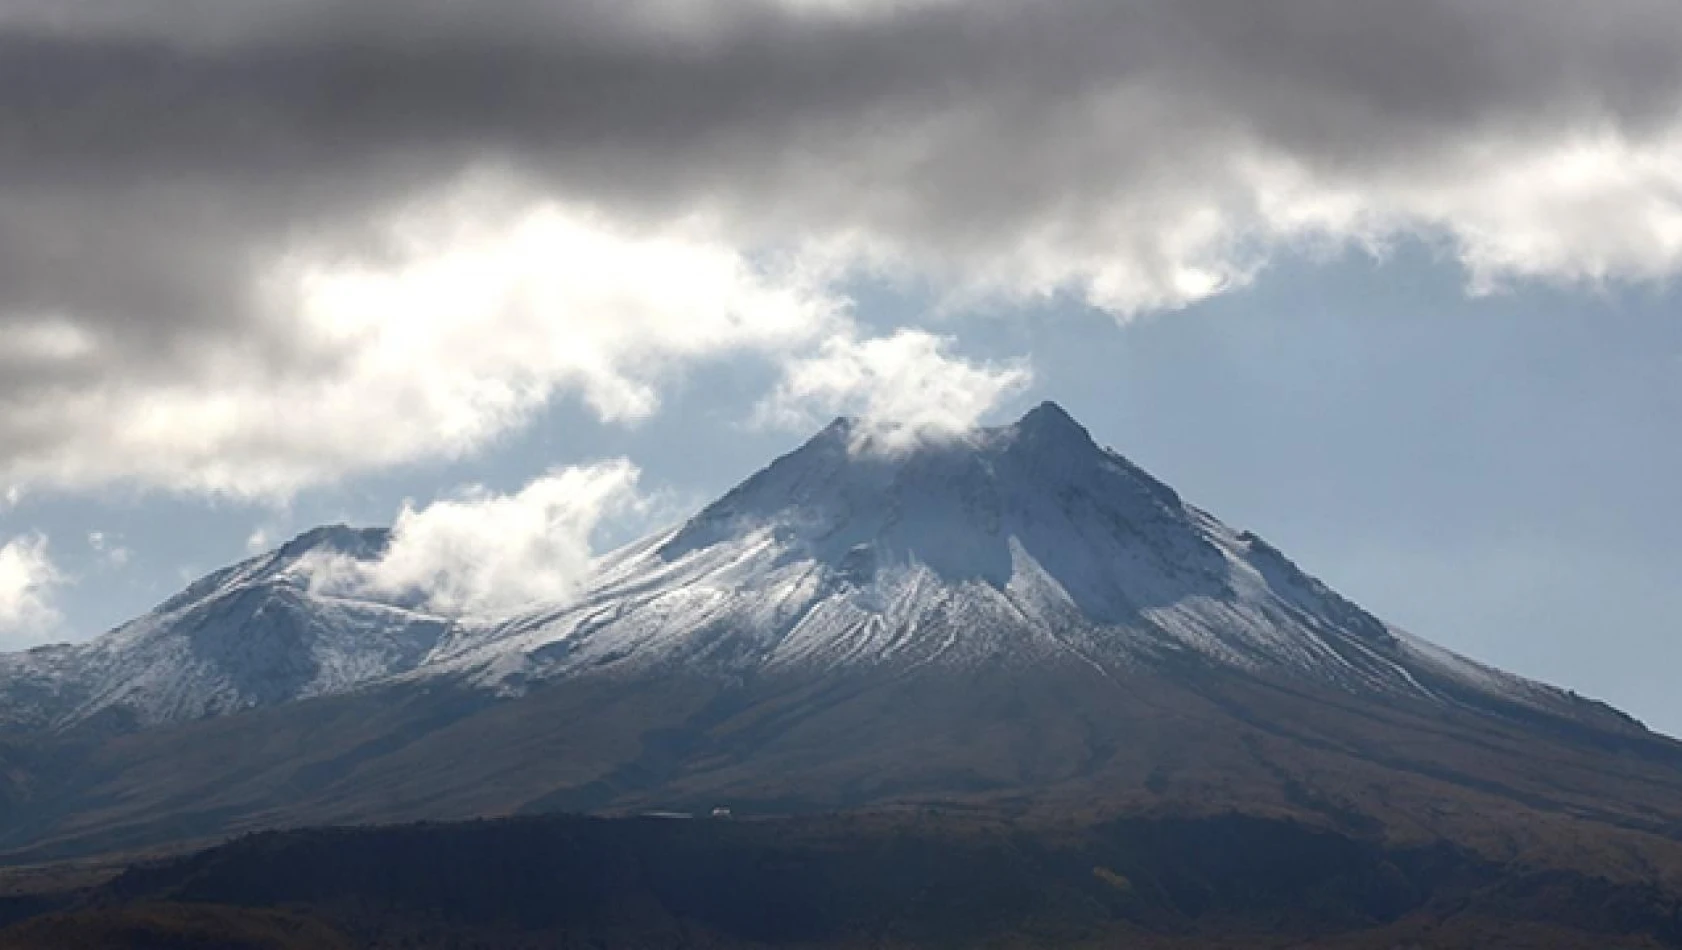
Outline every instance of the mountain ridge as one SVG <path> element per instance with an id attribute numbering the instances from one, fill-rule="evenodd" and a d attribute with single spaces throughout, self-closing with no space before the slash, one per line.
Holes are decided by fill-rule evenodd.
<path id="1" fill-rule="evenodd" d="M 390 539 L 386 529 L 329 525 L 307 531 L 277 549 L 207 575 L 142 616 L 94 640 L 0 655 L 0 725 L 37 729 L 150 727 L 349 690 L 418 664 L 456 626 L 452 621 L 393 602 L 337 597 L 315 589 L 310 577 L 309 558 L 326 554 L 363 560 L 379 557 Z"/>
<path id="2" fill-rule="evenodd" d="M 164 681 L 112 674 L 110 697 L 171 715 L 78 720 L 0 733 L 0 864 L 199 842 L 265 828 L 575 811 L 610 815 L 733 804 L 741 813 L 953 809 L 1049 822 L 1228 811 L 1306 821 L 1362 837 L 1459 841 L 1490 856 L 1573 868 L 1583 854 L 1637 876 L 1659 868 L 1682 888 L 1682 747 L 1607 706 L 1473 662 L 1389 625 L 1329 589 L 1253 533 L 1231 529 L 1090 436 L 1056 407 L 1041 407 L 1015 423 L 912 446 L 869 443 L 869 428 L 838 421 L 687 520 L 601 558 L 581 594 L 481 626 L 413 612 L 404 605 L 330 597 L 308 582 L 310 552 L 377 558 L 388 536 L 330 527 L 201 582 L 163 614 L 81 650 L 121 659 L 113 643 L 163 644 L 139 655 Z M 31 700 L 15 675 L 0 693 L 12 704 Z M 265 676 L 227 677 L 253 663 Z"/>
<path id="3" fill-rule="evenodd" d="M 319 558 L 377 561 L 391 544 L 389 529 L 327 525 L 306 531 L 275 550 L 205 576 L 148 613 L 92 641 L 0 655 L 0 725 L 17 729 L 70 728 L 88 722 L 147 727 L 361 688 L 388 680 L 465 676 L 498 694 L 517 694 L 531 679 L 599 672 L 664 651 L 668 659 L 768 648 L 777 639 L 773 665 L 800 654 L 813 661 L 845 639 L 858 663 L 884 651 L 921 650 L 921 661 L 946 662 L 952 645 L 861 640 L 896 626 L 1031 627 L 1030 643 L 996 639 L 982 650 L 1026 651 L 1026 662 L 1061 653 L 1104 668 L 1188 653 L 1248 670 L 1303 674 L 1431 695 L 1428 680 L 1475 701 L 1497 701 L 1619 732 L 1646 727 L 1610 706 L 1490 668 L 1392 627 L 1312 577 L 1256 534 L 1229 528 L 1092 436 L 1058 404 L 1047 400 L 1011 424 L 883 449 L 860 420 L 841 417 L 682 523 L 602 556 L 581 595 L 495 621 L 469 624 L 425 610 L 423 598 L 339 591 L 314 581 Z M 748 609 L 722 613 L 734 646 L 674 618 L 757 596 Z M 779 620 L 767 597 L 798 613 Z"/>

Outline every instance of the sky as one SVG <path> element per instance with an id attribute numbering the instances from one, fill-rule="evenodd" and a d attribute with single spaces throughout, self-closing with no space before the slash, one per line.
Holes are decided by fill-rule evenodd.
<path id="1" fill-rule="evenodd" d="M 1258 531 L 1308 570 L 1393 623 L 1483 660 L 1608 700 L 1671 734 L 1682 734 L 1679 558 L 1682 469 L 1682 14 L 1673 1 L 1223 0 L 479 0 L 0 0 L 0 646 L 87 638 L 147 609 L 192 578 L 327 521 L 396 525 L 398 541 L 374 583 L 428 589 L 438 610 L 489 613 L 569 591 L 598 552 L 682 517 L 840 413 L 859 415 L 889 440 L 936 437 L 1055 398 L 1106 442 L 1230 524 Z"/>

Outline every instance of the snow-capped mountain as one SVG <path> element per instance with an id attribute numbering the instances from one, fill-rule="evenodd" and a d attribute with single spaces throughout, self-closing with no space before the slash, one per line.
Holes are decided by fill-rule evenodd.
<path id="1" fill-rule="evenodd" d="M 1226 527 L 1114 452 L 1100 447 L 1058 407 L 1046 403 L 1011 424 L 906 447 L 880 445 L 871 426 L 841 419 L 686 522 L 600 559 L 578 595 L 501 620 L 464 624 L 417 609 L 427 592 L 384 599 L 320 582 L 322 565 L 379 559 L 390 541 L 385 532 L 327 528 L 202 580 L 152 613 L 95 641 L 0 658 L 0 856 L 27 859 L 173 842 L 279 825 L 454 818 L 527 811 L 633 811 L 730 803 L 775 810 L 948 806 L 1058 815 L 1126 815 L 1140 808 L 1257 810 L 1350 828 L 1511 840 L 1546 825 L 1571 836 L 1673 835 L 1682 821 L 1682 746 L 1601 704 L 1478 664 L 1389 626 L 1313 579 L 1253 534 Z"/>
<path id="2" fill-rule="evenodd" d="M 451 621 L 398 604 L 322 593 L 311 584 L 311 565 L 322 556 L 366 560 L 380 556 L 389 538 L 384 530 L 329 526 L 310 531 L 274 551 L 207 576 L 142 617 L 88 643 L 48 646 L 0 657 L 0 722 L 16 727 L 57 728 L 93 721 L 119 726 L 153 726 L 340 692 L 417 667 L 454 628 Z"/>
<path id="3" fill-rule="evenodd" d="M 1337 691 L 1548 716 L 1621 732 L 1640 727 L 1610 708 L 1467 660 L 1387 625 L 1310 577 L 1256 535 L 1229 528 L 1114 452 L 1100 447 L 1060 407 L 1046 402 L 1013 424 L 908 447 L 880 448 L 868 426 L 842 418 L 678 527 L 602 557 L 582 595 L 498 623 L 465 627 L 406 602 L 312 582 L 324 559 L 377 560 L 390 542 L 385 530 L 319 528 L 270 553 L 207 576 L 148 614 L 94 641 L 0 656 L 0 723 L 27 728 L 59 728 L 91 721 L 142 727 L 230 713 L 394 681 L 464 680 L 499 696 L 516 695 L 539 683 L 579 678 L 713 675 L 720 678 L 860 670 L 1018 668 L 1072 664 L 1116 676 L 1207 667 Z"/>
<path id="4" fill-rule="evenodd" d="M 574 603 L 525 615 L 417 670 L 419 676 L 464 672 L 481 685 L 515 693 L 533 681 L 604 675 L 645 676 L 673 670 L 734 675 L 881 667 L 891 670 L 1074 663 L 1117 676 L 1198 664 L 1351 693 L 1404 697 L 1449 705 L 1523 709 L 1618 730 L 1635 727 L 1625 716 L 1570 694 L 1483 666 L 1390 627 L 1310 577 L 1256 535 L 1228 528 L 1113 451 L 1101 448 L 1060 407 L 1046 402 L 1012 424 L 899 451 L 877 451 L 868 429 L 844 418 L 756 475 L 687 523 L 605 558 L 587 595 Z"/>

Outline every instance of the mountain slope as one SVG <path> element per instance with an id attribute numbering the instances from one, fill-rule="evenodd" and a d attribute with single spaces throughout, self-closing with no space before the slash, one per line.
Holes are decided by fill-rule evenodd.
<path id="1" fill-rule="evenodd" d="M 1248 532 L 1234 532 L 1113 452 L 1102 449 L 1062 409 L 1047 402 L 1015 424 L 899 453 L 873 451 L 865 431 L 842 419 L 683 525 L 608 558 L 588 595 L 578 602 L 514 620 L 487 639 L 444 654 L 419 675 L 465 670 L 481 683 L 514 692 L 533 680 L 678 669 L 727 675 L 881 667 L 891 671 L 931 665 L 961 670 L 995 662 L 1018 668 L 1072 662 L 1111 676 L 1201 664 L 1342 691 L 1538 715 L 1613 732 L 1640 732 L 1638 724 L 1602 705 L 1480 665 L 1393 629 L 1306 575 L 1276 550 Z"/>
<path id="2" fill-rule="evenodd" d="M 620 813 L 731 804 L 741 812 L 955 808 L 1049 822 L 1167 813 L 1284 815 L 1351 834 L 1414 841 L 1449 838 L 1490 855 L 1682 882 L 1682 746 L 1599 704 L 1474 663 L 1390 627 L 1315 581 L 1258 538 L 1226 527 L 1114 453 L 1100 448 L 1058 408 L 1046 404 L 1014 424 L 897 452 L 880 451 L 868 428 L 841 420 L 680 526 L 603 558 L 581 596 L 488 626 L 461 627 L 393 605 L 325 599 L 299 577 L 308 543 L 206 580 L 158 613 L 171 620 L 79 649 L 154 670 L 172 689 L 108 690 L 159 724 L 109 737 L 67 730 L 0 740 L 0 853 L 15 861 L 170 845 L 265 827 L 446 818 L 562 810 Z M 280 604 L 304 677 L 277 674 L 242 597 Z M 244 619 L 212 628 L 243 662 L 214 664 L 184 650 L 195 610 Z M 346 537 L 332 550 L 371 559 L 383 543 L 378 535 Z M 335 615 L 384 618 L 365 636 Z"/>
<path id="3" fill-rule="evenodd" d="M 0 656 L 0 724 L 16 729 L 62 728 L 88 722 L 146 727 L 350 691 L 395 677 L 419 680 L 461 677 L 506 696 L 537 682 L 596 675 L 637 676 L 678 669 L 724 676 L 880 667 L 886 670 L 1076 663 L 1108 675 L 1202 664 L 1353 693 L 1412 698 L 1550 718 L 1610 732 L 1641 732 L 1639 725 L 1609 708 L 1469 661 L 1396 630 L 1335 594 L 1254 535 L 1229 529 L 1120 456 L 1097 446 L 1058 406 L 1048 402 L 1011 425 L 895 452 L 877 451 L 860 425 L 841 419 L 679 527 L 604 557 L 584 595 L 483 629 L 467 629 L 406 602 L 341 592 L 312 580 L 324 558 L 375 560 L 390 540 L 382 530 L 321 527 L 265 555 L 208 576 L 143 617 L 91 642 Z"/>
<path id="4" fill-rule="evenodd" d="M 366 560 L 379 556 L 388 540 L 384 530 L 331 527 L 310 531 L 277 550 L 207 576 L 146 615 L 86 644 L 49 646 L 18 654 L 0 655 L 0 723 L 15 729 L 60 729 L 83 724 L 147 727 L 340 692 L 417 667 L 454 628 L 453 622 L 392 603 L 322 594 L 310 585 L 310 559 L 326 555 Z"/>

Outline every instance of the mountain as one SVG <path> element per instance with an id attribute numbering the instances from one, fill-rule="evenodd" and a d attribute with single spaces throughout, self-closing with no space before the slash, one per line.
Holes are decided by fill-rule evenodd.
<path id="1" fill-rule="evenodd" d="M 1489 857 L 1664 878 L 1682 888 L 1682 746 L 1599 703 L 1481 665 L 1389 626 L 1318 582 L 1257 536 L 1229 528 L 1091 437 L 1058 407 L 1046 403 L 1013 424 L 910 446 L 883 443 L 871 426 L 841 419 L 683 524 L 602 558 L 579 595 L 490 624 L 458 625 L 401 603 L 328 596 L 308 582 L 311 551 L 372 561 L 386 544 L 382 533 L 327 529 L 201 582 L 151 615 L 90 644 L 3 660 L 6 703 L 33 716 L 0 740 L 0 860 L 23 861 L 214 840 L 231 832 L 328 822 L 359 823 L 566 811 L 618 814 L 731 806 L 741 813 L 955 809 L 1031 822 L 1095 821 L 1142 814 L 1286 816 L 1345 834 L 1419 843 L 1447 838 Z"/>
<path id="2" fill-rule="evenodd" d="M 484 685 L 512 691 L 531 681 L 608 674 L 828 675 L 843 669 L 879 670 L 1084 667 L 1108 677 L 1167 672 L 1193 664 L 1356 695 L 1407 698 L 1507 715 L 1538 716 L 1617 733 L 1640 733 L 1640 725 L 1605 706 L 1470 661 L 1388 626 L 1312 578 L 1257 536 L 1228 528 L 1113 451 L 1102 449 L 1059 406 L 1046 402 L 1013 424 L 906 451 L 877 452 L 858 423 L 840 419 L 797 451 L 777 461 L 682 526 L 606 558 L 588 595 L 559 609 L 537 611 L 435 659 L 421 675 L 460 670 Z"/>
<path id="3" fill-rule="evenodd" d="M 385 530 L 333 526 L 310 531 L 275 551 L 206 576 L 146 615 L 86 644 L 45 646 L 19 654 L 0 655 L 0 723 L 14 729 L 61 729 L 79 725 L 122 728 L 155 726 L 350 690 L 369 682 L 414 669 L 456 628 L 451 621 L 389 602 L 330 595 L 313 589 L 310 566 L 315 558 L 334 556 L 366 561 L 380 557 L 389 539 Z"/>
<path id="4" fill-rule="evenodd" d="M 355 690 L 384 681 L 464 678 L 499 695 L 517 695 L 536 683 L 581 677 L 658 675 L 664 670 L 731 678 L 872 669 L 1083 666 L 1107 676 L 1201 666 L 1363 695 L 1404 697 L 1510 715 L 1538 716 L 1617 733 L 1640 733 L 1640 725 L 1603 705 L 1472 662 L 1387 625 L 1313 579 L 1255 534 L 1231 530 L 1113 451 L 1102 449 L 1058 406 L 1046 402 L 1014 424 L 905 449 L 877 450 L 859 422 L 842 418 L 683 524 L 603 558 L 583 596 L 487 626 L 464 627 L 407 602 L 315 582 L 324 559 L 376 562 L 390 541 L 384 529 L 318 528 L 267 554 L 209 575 L 146 615 L 92 642 L 0 656 L 0 723 L 37 730 L 86 724 L 150 727 Z"/>

